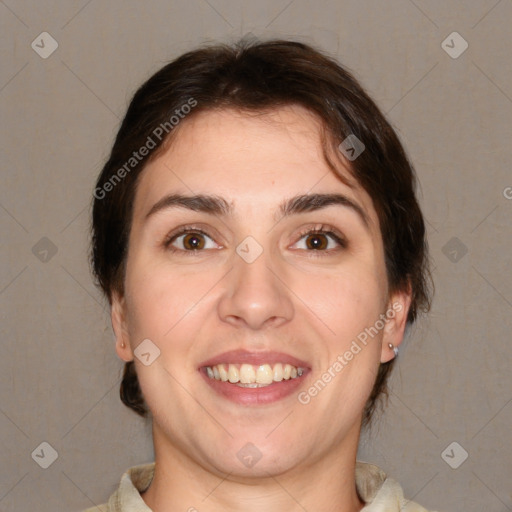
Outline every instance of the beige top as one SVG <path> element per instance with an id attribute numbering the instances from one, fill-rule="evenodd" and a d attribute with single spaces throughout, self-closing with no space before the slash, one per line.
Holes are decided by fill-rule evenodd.
<path id="1" fill-rule="evenodd" d="M 357 462 L 355 475 L 357 490 L 361 498 L 366 504 L 361 512 L 428 512 L 426 509 L 415 503 L 404 498 L 401 486 L 393 479 L 386 477 L 386 474 L 375 465 Z M 154 474 L 155 463 L 151 463 L 132 467 L 123 474 L 119 487 L 106 504 L 90 508 L 83 512 L 152 512 L 142 499 L 140 492 L 144 492 L 149 487 Z"/>

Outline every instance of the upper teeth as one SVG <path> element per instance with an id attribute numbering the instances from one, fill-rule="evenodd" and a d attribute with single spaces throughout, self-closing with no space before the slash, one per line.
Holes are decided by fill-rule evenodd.
<path id="1" fill-rule="evenodd" d="M 302 375 L 304 370 L 288 364 L 277 363 L 272 366 L 269 364 L 264 364 L 256 366 L 249 364 L 220 364 L 210 367 L 206 367 L 207 375 L 212 379 L 219 380 L 224 382 L 228 381 L 233 384 L 246 385 L 257 384 L 266 385 L 284 380 L 293 379 Z"/>

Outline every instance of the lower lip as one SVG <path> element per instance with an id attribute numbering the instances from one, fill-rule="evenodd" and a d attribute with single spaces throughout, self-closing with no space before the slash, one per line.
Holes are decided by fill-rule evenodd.
<path id="1" fill-rule="evenodd" d="M 304 371 L 303 375 L 296 378 L 273 383 L 263 387 L 255 388 L 242 387 L 228 382 L 219 381 L 208 377 L 205 370 L 201 368 L 200 372 L 203 377 L 211 388 L 219 394 L 231 401 L 243 405 L 252 405 L 269 404 L 283 399 L 295 393 L 303 383 L 308 370 Z"/>

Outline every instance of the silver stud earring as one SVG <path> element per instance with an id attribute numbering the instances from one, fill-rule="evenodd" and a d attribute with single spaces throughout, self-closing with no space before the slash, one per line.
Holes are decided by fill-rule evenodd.
<path id="1" fill-rule="evenodd" d="M 393 350 L 395 357 L 397 356 L 399 351 L 398 347 L 395 347 L 393 344 L 389 343 L 388 342 L 388 347 Z"/>
<path id="2" fill-rule="evenodd" d="M 125 348 L 125 344 L 123 341 L 121 344 L 121 348 Z"/>

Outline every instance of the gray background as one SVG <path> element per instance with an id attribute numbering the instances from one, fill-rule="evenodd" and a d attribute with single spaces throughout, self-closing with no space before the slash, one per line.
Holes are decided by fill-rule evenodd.
<path id="1" fill-rule="evenodd" d="M 106 501 L 127 467 L 152 460 L 151 428 L 119 402 L 118 391 L 122 362 L 116 357 L 107 306 L 92 283 L 87 261 L 90 203 L 94 180 L 107 155 L 119 122 L 136 87 L 168 60 L 204 41 L 232 41 L 250 32 L 257 37 L 289 37 L 316 44 L 348 66 L 364 84 L 396 128 L 415 164 L 421 183 L 421 202 L 427 219 L 437 292 L 431 316 L 412 331 L 400 354 L 387 412 L 362 439 L 360 458 L 377 463 L 402 483 L 407 496 L 432 509 L 447 511 L 512 511 L 512 406 L 511 337 L 512 287 L 511 270 L 512 154 L 512 81 L 511 48 L 512 4 L 511 0 L 453 1 L 436 0 L 346 1 L 265 0 L 256 2 L 227 0 L 147 1 L 62 1 L 6 0 L 0 2 L 2 60 L 0 86 L 2 184 L 0 206 L 2 268 L 0 276 L 2 319 L 0 374 L 0 511 L 75 511 Z M 41 442 L 49 442 L 59 456 L 46 470 L 38 465 L 51 459 L 48 447 L 41 457 Z M 457 59 L 447 54 L 462 50 L 461 41 L 447 37 L 456 30 L 470 46 Z M 43 54 L 51 49 L 45 30 L 59 43 L 56 51 L 44 60 L 30 45 Z"/>

